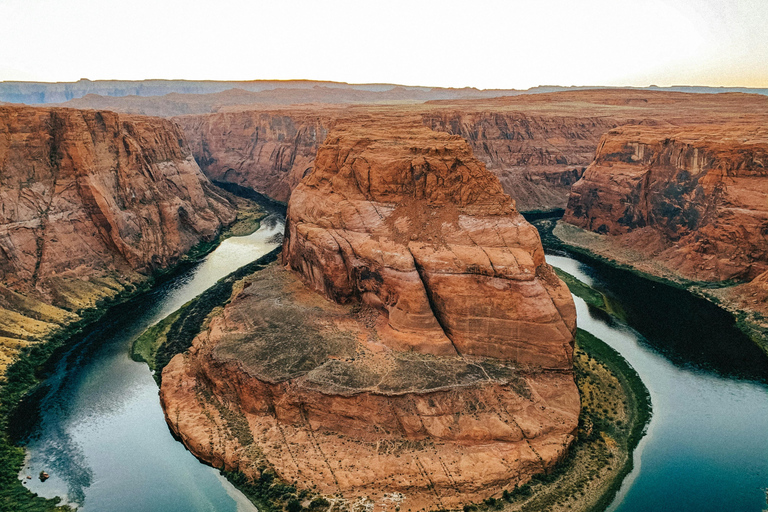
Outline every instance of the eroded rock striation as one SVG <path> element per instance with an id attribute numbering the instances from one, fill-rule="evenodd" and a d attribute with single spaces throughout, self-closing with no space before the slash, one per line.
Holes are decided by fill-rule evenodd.
<path id="1" fill-rule="evenodd" d="M 608 132 L 601 141 L 594 161 L 573 188 L 564 220 L 578 227 L 604 235 L 613 244 L 619 245 L 683 278 L 699 281 L 750 280 L 768 271 L 768 132 L 765 127 L 750 124 L 724 123 L 719 125 L 642 127 L 626 126 Z"/>
<path id="2" fill-rule="evenodd" d="M 406 127 L 393 134 L 386 128 L 379 130 L 372 121 L 371 126 L 337 128 L 319 151 L 314 170 L 294 191 L 283 257 L 290 267 L 300 272 L 314 288 L 337 302 L 361 301 L 385 312 L 392 331 L 407 339 L 428 340 L 428 350 L 441 355 L 457 354 L 499 357 L 554 368 L 571 368 L 570 344 L 576 316 L 568 290 L 549 273 L 537 231 L 517 213 L 511 199 L 503 192 L 497 178 L 472 156 L 472 151 L 462 138 L 419 127 Z"/>
<path id="3" fill-rule="evenodd" d="M 20 345 L 40 339 L 60 325 L 76 319 L 78 310 L 94 306 L 97 300 L 117 294 L 129 283 L 136 283 L 156 269 L 175 263 L 194 245 L 214 238 L 223 224 L 232 223 L 237 212 L 201 172 L 193 158 L 179 127 L 167 120 L 121 115 L 109 112 L 6 106 L 0 106 L 0 337 L 6 362 Z"/>
<path id="4" fill-rule="evenodd" d="M 379 118 L 338 122 L 319 151 L 312 172 L 295 188 L 290 200 L 283 259 L 288 269 L 272 265 L 246 279 L 220 315 L 196 338 L 189 353 L 177 355 L 163 371 L 161 397 L 169 426 L 199 458 L 254 476 L 269 467 L 287 481 L 381 509 L 453 508 L 494 495 L 552 467 L 565 454 L 578 426 L 579 399 L 571 368 L 575 310 L 569 291 L 546 264 L 537 231 L 521 217 L 495 177 L 473 157 L 470 147 L 458 136 L 433 131 L 416 122 Z"/>
<path id="5" fill-rule="evenodd" d="M 199 116 L 181 116 L 174 119 L 185 131 L 195 158 L 207 176 L 214 180 L 245 186 L 279 201 L 287 202 L 291 191 L 311 168 L 317 149 L 325 138 L 328 129 L 337 114 L 324 114 L 319 107 L 317 112 L 299 109 L 288 111 L 254 111 L 228 112 Z"/>

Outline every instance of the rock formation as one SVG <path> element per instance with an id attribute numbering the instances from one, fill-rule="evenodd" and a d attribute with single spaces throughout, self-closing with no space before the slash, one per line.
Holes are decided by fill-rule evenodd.
<path id="1" fill-rule="evenodd" d="M 295 198 L 290 204 L 283 259 L 306 278 L 312 287 L 337 302 L 361 301 L 386 312 L 389 327 L 406 339 L 429 340 L 425 350 L 441 355 L 459 354 L 497 357 L 562 369 L 571 367 L 570 345 L 575 318 L 570 294 L 560 281 L 550 277 L 537 231 L 519 215 L 497 181 L 473 155 L 464 139 L 423 128 L 403 127 L 393 134 L 390 127 L 346 125 L 335 130 L 318 153 L 314 170 L 294 191 Z"/>
<path id="2" fill-rule="evenodd" d="M 765 112 L 765 98 L 755 95 L 733 94 L 704 95 L 632 90 L 587 90 L 572 92 L 525 95 L 468 100 L 433 101 L 415 105 L 351 105 L 347 106 L 307 105 L 288 107 L 252 106 L 215 114 L 173 118 L 183 127 L 201 168 L 211 178 L 252 188 L 275 199 L 287 201 L 291 191 L 311 167 L 317 149 L 336 120 L 344 117 L 385 114 L 421 122 L 433 129 L 462 136 L 471 146 L 475 154 L 499 179 L 505 192 L 516 199 L 519 211 L 565 208 L 570 188 L 592 160 L 600 138 L 606 131 L 624 124 L 665 125 L 708 124 L 719 123 L 748 112 Z"/>
<path id="3" fill-rule="evenodd" d="M 0 336 L 6 361 L 21 344 L 42 338 L 53 329 L 76 318 L 79 310 L 94 306 L 97 300 L 117 294 L 128 284 L 138 282 L 154 270 L 177 262 L 192 246 L 215 237 L 221 226 L 232 222 L 237 214 L 228 201 L 210 184 L 193 159 L 180 128 L 167 120 L 119 115 L 111 112 L 2 106 L 0 110 Z"/>
<path id="4" fill-rule="evenodd" d="M 516 199 L 519 208 L 523 210 L 542 210 L 565 207 L 572 183 L 578 180 L 593 158 L 596 145 L 602 134 L 620 123 L 616 118 L 582 116 L 578 117 L 569 116 L 567 110 L 561 114 L 547 115 L 510 111 L 477 111 L 445 108 L 423 114 L 424 123 L 434 129 L 460 135 L 469 142 L 476 156 L 484 162 L 488 168 L 498 176 L 505 191 Z"/>
<path id="5" fill-rule="evenodd" d="M 649 259 L 681 277 L 698 281 L 749 280 L 768 270 L 768 133 L 765 126 L 740 123 L 724 123 L 719 125 L 639 127 L 626 126 L 608 132 L 601 141 L 594 161 L 573 188 L 564 221 L 584 229 L 607 235 L 609 240 L 634 251 L 642 258 Z"/>
<path id="6" fill-rule="evenodd" d="M 322 142 L 332 121 L 338 114 L 324 114 L 318 107 L 317 111 L 296 109 L 287 112 L 279 111 L 253 111 L 231 112 L 199 116 L 182 116 L 173 119 L 184 129 L 196 160 L 209 178 L 248 187 L 279 201 L 287 202 L 291 191 L 311 168 L 318 147 Z"/>
<path id="7" fill-rule="evenodd" d="M 177 355 L 163 371 L 161 397 L 170 427 L 199 458 L 253 475 L 270 466 L 286 481 L 370 505 L 377 509 L 456 508 L 527 481 L 533 473 L 549 470 L 564 455 L 578 425 L 579 400 L 571 369 L 575 310 L 569 291 L 546 264 L 537 231 L 523 219 L 499 184 L 460 137 L 431 130 L 420 124 L 381 117 L 338 122 L 319 151 L 312 172 L 296 187 L 290 201 L 283 258 L 291 272 L 274 265 L 252 275 L 186 354 Z"/>

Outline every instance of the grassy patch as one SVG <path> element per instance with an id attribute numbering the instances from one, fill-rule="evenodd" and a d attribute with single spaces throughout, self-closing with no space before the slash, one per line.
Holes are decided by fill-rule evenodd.
<path id="1" fill-rule="evenodd" d="M 176 311 L 156 324 L 150 327 L 139 337 L 132 344 L 131 355 L 133 360 L 139 362 L 146 362 L 153 371 L 157 370 L 155 360 L 158 348 L 167 341 L 167 336 L 173 324 L 185 311 L 189 303 L 187 303 Z"/>
<path id="2" fill-rule="evenodd" d="M 563 280 L 573 294 L 583 299 L 588 304 L 602 310 L 607 309 L 607 301 L 604 295 L 591 287 L 582 282 L 575 277 L 557 267 L 553 267 L 553 269 L 559 278 Z"/>
<path id="3" fill-rule="evenodd" d="M 238 281 L 262 268 L 267 264 L 276 260 L 281 248 L 278 247 L 255 261 L 242 267 L 223 278 L 196 298 L 186 304 L 168 317 L 146 331 L 137 339 L 132 348 L 132 356 L 135 360 L 146 361 L 155 372 L 155 379 L 160 383 L 162 370 L 175 355 L 184 352 L 190 347 L 195 336 L 200 333 L 206 320 L 214 309 L 227 303 L 231 297 L 234 284 Z"/>

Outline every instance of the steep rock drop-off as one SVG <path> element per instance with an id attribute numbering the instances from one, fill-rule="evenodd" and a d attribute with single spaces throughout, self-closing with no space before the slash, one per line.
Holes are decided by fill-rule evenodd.
<path id="1" fill-rule="evenodd" d="M 247 278 L 225 308 L 195 340 L 189 353 L 176 355 L 163 372 L 161 397 L 169 426 L 197 456 L 216 466 L 236 469 L 253 476 L 270 466 L 288 483 L 372 505 L 376 509 L 456 508 L 527 481 L 532 474 L 551 468 L 565 453 L 578 427 L 579 399 L 571 368 L 575 310 L 569 291 L 546 264 L 538 234 L 517 212 L 499 184 L 460 137 L 434 131 L 417 124 L 384 118 L 338 123 L 320 149 L 312 171 L 292 194 L 282 258 L 288 269 L 273 265 Z"/>
<path id="2" fill-rule="evenodd" d="M 329 127 L 338 113 L 333 109 L 327 112 L 318 106 L 317 111 L 294 109 L 287 111 L 254 111 L 228 112 L 199 116 L 181 116 L 173 119 L 184 129 L 196 160 L 209 178 L 248 187 L 277 201 L 287 202 L 291 191 L 311 168 L 317 149 L 325 138 Z"/>
<path id="3" fill-rule="evenodd" d="M 380 105 L 302 105 L 279 107 L 267 105 L 231 107 L 216 114 L 182 116 L 174 118 L 184 129 L 196 159 L 205 173 L 213 179 L 250 187 L 275 199 L 287 201 L 291 191 L 311 168 L 317 149 L 336 120 L 349 116 L 386 115 L 409 119 L 434 129 L 462 136 L 470 145 L 476 157 L 498 177 L 505 192 L 515 198 L 519 211 L 565 208 L 571 185 L 579 179 L 592 160 L 601 136 L 610 129 L 627 124 L 717 124 L 748 115 L 765 115 L 766 107 L 764 97 L 741 94 L 692 94 L 618 89 L 614 90 L 592 90 L 465 100 L 432 101 L 422 104 Z"/>
<path id="4" fill-rule="evenodd" d="M 719 125 L 683 127 L 647 127 L 627 126 L 608 132 L 602 139 L 594 161 L 573 188 L 564 221 L 584 229 L 606 235 L 609 240 L 637 253 L 680 277 L 698 281 L 749 280 L 768 270 L 768 130 L 748 124 L 723 124 Z"/>
<path id="5" fill-rule="evenodd" d="M 122 115 L 109 112 L 2 106 L 0 110 L 0 345 L 4 367 L 21 346 L 42 339 L 59 326 L 77 319 L 80 310 L 95 306 L 99 299 L 110 297 L 145 278 L 151 271 L 177 262 L 193 245 L 215 238 L 222 225 L 233 222 L 237 211 L 200 171 L 179 128 L 168 120 Z"/>

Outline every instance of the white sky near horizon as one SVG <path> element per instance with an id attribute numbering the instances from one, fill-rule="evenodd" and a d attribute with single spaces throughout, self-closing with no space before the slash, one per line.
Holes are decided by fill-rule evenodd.
<path id="1" fill-rule="evenodd" d="M 75 81 L 81 78 L 138 80 L 152 78 L 207 80 L 300 79 L 435 86 L 522 89 L 538 85 L 694 85 L 768 87 L 768 0 L 504 0 L 420 0 L 379 2 L 338 0 L 209 1 L 191 0 L 0 0 L 0 80 Z"/>

